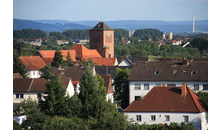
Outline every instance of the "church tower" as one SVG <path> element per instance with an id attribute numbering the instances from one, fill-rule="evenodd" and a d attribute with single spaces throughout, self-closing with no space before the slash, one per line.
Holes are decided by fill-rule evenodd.
<path id="1" fill-rule="evenodd" d="M 89 30 L 90 44 L 90 49 L 96 49 L 103 58 L 113 58 L 114 56 L 114 30 L 110 28 L 103 22 L 99 22 L 94 28 Z"/>

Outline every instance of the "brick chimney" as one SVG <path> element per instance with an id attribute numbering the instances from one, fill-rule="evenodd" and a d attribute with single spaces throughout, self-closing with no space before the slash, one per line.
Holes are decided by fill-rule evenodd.
<path id="1" fill-rule="evenodd" d="M 162 87 L 166 87 L 166 83 L 164 83 L 163 82 Z"/>
<path id="2" fill-rule="evenodd" d="M 182 87 L 181 96 L 186 96 L 187 92 L 187 88 L 186 83 L 182 83 Z"/>

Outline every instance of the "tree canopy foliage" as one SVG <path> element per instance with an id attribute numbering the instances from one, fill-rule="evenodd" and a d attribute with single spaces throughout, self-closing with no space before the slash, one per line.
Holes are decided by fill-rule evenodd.
<path id="1" fill-rule="evenodd" d="M 46 38 L 47 34 L 43 31 L 39 29 L 38 30 L 34 29 L 24 29 L 20 30 L 13 30 L 13 38 L 16 39 L 41 39 L 39 38 L 43 39 L 41 38 Z"/>

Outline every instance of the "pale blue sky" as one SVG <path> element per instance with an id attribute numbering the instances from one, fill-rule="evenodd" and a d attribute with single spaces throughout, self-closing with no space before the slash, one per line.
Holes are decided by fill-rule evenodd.
<path id="1" fill-rule="evenodd" d="M 208 20 L 208 0 L 76 0 L 17 0 L 13 0 L 13 18 L 23 19 L 30 20 L 67 20 L 71 21 L 88 20 L 101 20 L 101 16 L 103 21 L 126 20 L 154 20 L 177 21 L 192 21 L 192 15 L 195 15 L 196 20 Z"/>

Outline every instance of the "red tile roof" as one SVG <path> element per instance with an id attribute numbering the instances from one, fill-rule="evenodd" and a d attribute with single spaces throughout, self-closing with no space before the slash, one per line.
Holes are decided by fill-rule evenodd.
<path id="1" fill-rule="evenodd" d="M 74 88 L 75 89 L 77 84 L 81 82 L 77 81 L 72 81 Z"/>
<path id="2" fill-rule="evenodd" d="M 115 66 L 116 58 L 92 58 L 92 61 L 97 63 L 99 67 L 100 66 Z"/>
<path id="3" fill-rule="evenodd" d="M 37 54 L 38 52 L 40 54 L 42 58 L 54 58 L 54 57 L 56 50 L 38 50 Z M 76 58 L 76 54 L 75 50 L 65 50 L 61 50 L 61 52 L 63 56 L 63 60 L 67 60 L 66 59 L 68 52 L 69 51 L 71 57 L 73 61 L 76 61 L 75 56 Z"/>
<path id="4" fill-rule="evenodd" d="M 44 68 L 46 64 L 45 63 L 40 56 L 22 56 L 18 58 L 21 60 L 28 70 L 39 70 L 40 68 Z"/>
<path id="5" fill-rule="evenodd" d="M 114 92 L 112 84 L 112 79 L 110 74 L 99 74 L 104 80 L 104 87 L 106 87 L 106 90 L 107 94 L 110 94 Z"/>
<path id="6" fill-rule="evenodd" d="M 75 50 L 76 52 L 76 58 L 82 59 L 95 58 L 103 58 L 101 56 L 96 49 L 88 49 L 82 45 L 75 45 L 71 48 L 69 49 L 71 50 Z"/>
<path id="7" fill-rule="evenodd" d="M 203 112 L 208 111 L 208 107 L 193 93 L 191 89 L 187 87 L 187 92 L 186 96 L 181 96 L 182 89 L 181 91 L 181 88 L 183 87 L 155 87 L 150 90 L 150 92 L 140 101 L 134 101 L 123 111 L 126 112 Z"/>

